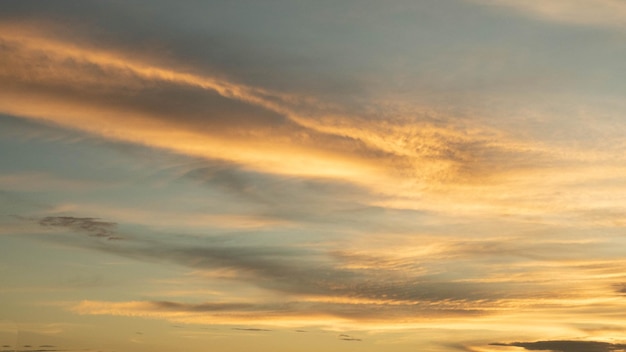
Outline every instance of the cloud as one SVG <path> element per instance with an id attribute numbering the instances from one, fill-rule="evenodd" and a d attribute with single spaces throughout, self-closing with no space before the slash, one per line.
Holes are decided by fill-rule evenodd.
<path id="1" fill-rule="evenodd" d="M 110 302 L 106 301 L 83 301 L 72 306 L 70 310 L 79 314 L 139 317 L 167 320 L 175 323 L 196 324 L 245 325 L 260 324 L 267 326 L 280 326 L 291 327 L 347 325 L 351 326 L 369 324 L 384 326 L 393 325 L 405 325 L 445 317 L 457 317 L 464 316 L 459 312 L 445 312 L 439 309 L 433 309 L 432 304 L 395 304 L 387 305 L 377 301 L 369 304 L 359 303 L 330 303 L 301 300 L 295 299 L 287 301 L 267 301 L 245 304 L 224 302 L 195 304 L 172 302 L 165 306 L 163 302 L 143 301 Z"/>
<path id="2" fill-rule="evenodd" d="M 272 294 L 266 299 L 250 300 L 245 296 L 224 298 L 218 302 L 184 303 L 171 300 L 123 303 L 89 301 L 76 307 L 76 311 L 85 314 L 104 314 L 152 317 L 184 322 L 206 323 L 223 316 L 233 324 L 249 323 L 251 319 L 259 319 L 268 323 L 302 319 L 318 320 L 320 316 L 355 322 L 392 322 L 398 320 L 409 322 L 430 318 L 473 316 L 479 317 L 514 308 L 522 302 L 537 296 L 557 298 L 564 294 L 540 276 L 529 282 L 529 276 L 511 277 L 509 267 L 507 279 L 489 277 L 493 269 L 486 273 L 485 268 L 495 266 L 484 258 L 492 256 L 497 264 L 504 249 L 516 255 L 514 248 L 475 243 L 464 249 L 458 245 L 442 246 L 431 253 L 424 251 L 418 255 L 409 253 L 403 255 L 359 254 L 346 250 L 338 252 L 286 244 L 266 243 L 263 236 L 257 238 L 234 236 L 188 237 L 179 235 L 174 239 L 167 236 L 126 236 L 125 241 L 113 244 L 109 242 L 65 241 L 69 245 L 78 246 L 140 261 L 169 263 L 193 270 L 198 280 L 229 283 L 253 287 Z M 45 217 L 38 223 L 44 227 L 55 226 L 96 237 L 114 236 L 116 223 L 100 220 L 96 217 Z M 482 264 L 454 258 L 470 258 L 482 257 Z M 438 263 L 443 257 L 449 268 L 441 272 Z M 275 296 L 285 297 L 285 301 L 278 302 L 269 297 Z M 463 267 L 462 275 L 455 275 L 455 268 Z"/>
<path id="3" fill-rule="evenodd" d="M 470 284 L 447 282 L 420 282 L 419 278 L 409 281 L 397 278 L 398 282 L 391 282 L 374 273 L 344 270 L 317 263 L 305 252 L 299 253 L 296 266 L 292 254 L 284 257 L 275 249 L 270 252 L 260 249 L 227 248 L 222 247 L 209 250 L 197 251 L 193 254 L 180 248 L 161 249 L 159 257 L 136 251 L 126 253 L 115 251 L 118 255 L 126 255 L 137 259 L 156 260 L 172 260 L 172 251 L 185 260 L 175 259 L 179 264 L 193 267 L 201 272 L 230 267 L 234 270 L 234 275 L 222 279 L 256 286 L 285 298 L 279 302 L 271 298 L 251 301 L 243 297 L 224 298 L 224 301 L 194 304 L 170 301 L 120 302 L 85 301 L 75 306 L 74 311 L 83 314 L 133 316 L 139 316 L 170 320 L 176 322 L 207 324 L 218 321 L 222 324 L 260 323 L 274 325 L 288 324 L 296 327 L 323 324 L 328 321 L 393 323 L 399 320 L 406 323 L 443 317 L 480 316 L 491 314 L 491 309 L 503 309 L 506 305 L 496 300 L 497 296 L 508 295 L 494 290 L 497 285 L 482 284 L 480 291 L 473 292 L 478 286 Z M 219 276 L 212 276 L 212 281 L 221 280 Z M 271 260 L 263 258 L 272 252 Z"/>
<path id="4" fill-rule="evenodd" d="M 277 174 L 316 177 L 332 177 L 371 188 L 379 192 L 406 193 L 391 187 L 379 190 L 379 184 L 395 185 L 398 179 L 414 179 L 416 184 L 450 184 L 474 182 L 554 161 L 551 149 L 516 141 L 496 130 L 474 126 L 469 130 L 449 116 L 433 117 L 414 111 L 402 116 L 382 120 L 343 112 L 338 108 L 312 109 L 325 104 L 312 96 L 290 96 L 280 92 L 240 84 L 221 77 L 189 72 L 194 71 L 139 58 L 127 52 L 99 47 L 40 32 L 29 27 L 4 24 L 4 68 L 0 78 L 8 84 L 4 87 L 5 99 L 0 99 L 0 108 L 13 115 L 47 121 L 113 139 L 163 148 L 184 154 L 234 162 L 257 171 Z M 26 100 L 39 102 L 26 105 Z"/>
<path id="5" fill-rule="evenodd" d="M 409 227 L 417 217 L 425 215 L 421 211 L 385 209 L 371 204 L 374 199 L 382 201 L 388 198 L 383 195 L 374 194 L 369 189 L 346 181 L 317 178 L 306 178 L 275 175 L 252 171 L 227 163 L 207 163 L 200 167 L 194 168 L 184 173 L 183 177 L 210 189 L 220 191 L 227 197 L 254 207 L 257 212 L 257 221 L 294 228 L 301 227 L 305 224 L 329 224 L 349 230 L 366 229 L 370 231 L 385 231 L 389 226 L 378 220 L 382 217 L 392 217 L 396 220 L 392 226 L 396 229 L 403 227 Z M 240 223 L 245 223 L 243 216 Z"/>
<path id="6" fill-rule="evenodd" d="M 340 340 L 347 341 L 362 341 L 362 339 L 353 337 L 349 335 L 345 334 L 342 334 L 338 335 L 338 337 Z"/>
<path id="7" fill-rule="evenodd" d="M 6 99 L 0 102 L 0 110 L 19 116 L 47 120 L 64 126 L 97 134 L 109 138 L 160 147 L 191 155 L 228 160 L 275 173 L 343 177 L 356 174 L 357 170 L 369 170 L 368 174 L 377 168 L 363 156 L 359 155 L 361 149 L 367 149 L 358 139 L 318 132 L 293 121 L 294 113 L 287 102 L 281 104 L 274 102 L 293 99 L 230 82 L 218 78 L 187 73 L 130 58 L 115 52 L 79 46 L 9 26 L 4 41 L 9 43 L 0 48 L 12 55 L 3 55 L 4 63 L 0 78 L 7 83 L 5 93 L 19 99 L 27 96 L 40 102 L 40 106 L 33 110 L 11 103 Z M 85 125 L 87 115 L 92 121 Z M 38 65 L 37 61 L 44 61 L 46 65 Z M 304 154 L 308 162 L 301 162 Z"/>
<path id="8" fill-rule="evenodd" d="M 617 344 L 604 342 L 592 341 L 560 340 L 554 340 L 552 341 L 522 342 L 504 343 L 493 343 L 490 345 L 499 346 L 509 346 L 522 347 L 527 350 L 538 351 L 545 351 L 547 350 L 557 352 L 607 352 L 622 351 L 626 349 L 626 344 Z"/>
<path id="9" fill-rule="evenodd" d="M 509 289 L 499 284 L 462 282 L 451 281 L 418 271 L 413 274 L 408 267 L 400 272 L 393 267 L 377 266 L 370 257 L 366 266 L 355 265 L 355 257 L 330 255 L 324 251 L 286 245 L 261 245 L 257 243 L 239 244 L 233 236 L 197 239 L 178 236 L 175 242 L 157 237 L 130 236 L 115 245 L 105 242 L 66 241 L 67 245 L 79 246 L 141 261 L 171 263 L 194 270 L 201 281 L 206 274 L 213 281 L 236 282 L 246 286 L 253 286 L 283 297 L 287 297 L 287 301 L 277 302 L 273 299 L 248 301 L 245 297 L 235 297 L 222 301 L 191 304 L 173 301 L 121 302 L 106 302 L 86 301 L 76 306 L 75 311 L 84 314 L 104 314 L 153 317 L 179 322 L 207 323 L 221 317 L 232 324 L 249 323 L 253 318 L 271 324 L 296 320 L 317 321 L 322 317 L 351 321 L 393 321 L 400 318 L 409 321 L 426 317 L 475 316 L 490 314 L 490 309 L 502 306 L 498 300 L 510 296 Z M 40 226 L 65 228 L 97 238 L 115 238 L 116 223 L 89 217 L 60 216 L 43 218 L 38 222 Z"/>
<path id="10" fill-rule="evenodd" d="M 332 256 L 322 251 L 288 246 L 251 244 L 245 245 L 229 244 L 227 238 L 204 239 L 203 244 L 196 243 L 192 246 L 176 243 L 159 242 L 155 239 L 147 240 L 138 239 L 126 240 L 127 245 L 98 245 L 96 249 L 118 255 L 141 260 L 169 262 L 196 270 L 210 272 L 216 270 L 230 269 L 235 276 L 230 278 L 269 290 L 289 295 L 319 297 L 318 301 L 342 299 L 349 304 L 351 300 L 368 303 L 398 303 L 418 309 L 425 309 L 417 302 L 426 301 L 435 303 L 426 310 L 435 311 L 440 310 L 442 314 L 479 314 L 481 310 L 480 305 L 473 307 L 462 302 L 470 300 L 496 299 L 513 296 L 510 286 L 515 284 L 457 282 L 418 272 L 413 274 L 409 271 L 399 272 L 393 268 L 388 268 L 372 266 L 360 268 L 344 267 L 340 257 Z M 157 304 L 163 309 L 179 307 L 173 304 Z M 217 309 L 217 307 L 197 305 L 193 309 Z M 351 315 L 349 310 L 340 314 Z M 441 302 L 440 307 L 435 302 Z M 191 309 L 189 305 L 184 309 Z"/>
<path id="11" fill-rule="evenodd" d="M 74 349 L 68 349 L 58 348 L 57 346 L 45 344 L 45 345 L 34 346 L 29 344 L 25 344 L 21 346 L 3 345 L 4 350 L 0 350 L 0 352 L 12 352 L 16 351 L 25 352 L 54 352 L 69 351 L 67 352 L 74 351 L 79 351 Z"/>
<path id="12" fill-rule="evenodd" d="M 4 21 L 0 26 L 0 110 L 22 118 L 78 130 L 77 135 L 99 135 L 107 146 L 120 141 L 185 155 L 193 166 L 178 168 L 160 193 L 125 180 L 113 193 L 77 191 L 68 187 L 49 196 L 61 203 L 40 211 L 46 215 L 73 214 L 40 218 L 39 227 L 61 230 L 66 234 L 45 239 L 147 263 L 173 265 L 197 282 L 185 298 L 170 292 L 129 292 L 126 301 L 87 300 L 74 306 L 76 313 L 147 317 L 175 321 L 255 326 L 258 322 L 303 326 L 342 321 L 399 325 L 447 318 L 455 330 L 464 318 L 493 317 L 493 321 L 531 306 L 527 314 L 546 314 L 545 310 L 594 309 L 594 302 L 615 294 L 607 281 L 619 274 L 613 259 L 623 256 L 602 228 L 586 226 L 589 216 L 616 227 L 622 204 L 623 167 L 603 167 L 624 160 L 601 150 L 603 159 L 570 140 L 560 146 L 526 137 L 512 111 L 486 114 L 425 106 L 413 102 L 421 99 L 410 86 L 397 105 L 379 105 L 378 95 L 393 95 L 374 79 L 362 88 L 372 92 L 373 99 L 352 110 L 367 98 L 336 94 L 342 89 L 316 90 L 305 84 L 284 83 L 299 74 L 281 75 L 283 68 L 267 69 L 265 58 L 235 51 L 248 43 L 225 31 L 207 31 L 180 44 L 177 39 L 212 21 L 180 21 L 174 34 L 166 22 L 156 30 L 168 51 L 182 48 L 197 54 L 181 59 L 144 47 L 148 34 L 138 34 L 129 17 L 98 27 L 138 5 L 96 5 L 108 11 L 89 11 L 76 4 L 66 8 L 69 17 L 87 14 L 81 27 L 63 28 L 59 21 Z M 366 55 L 381 52 L 384 57 L 423 67 L 422 61 L 444 61 L 451 72 L 447 83 L 421 75 L 402 75 L 398 81 L 418 80 L 447 88 L 467 79 L 453 77 L 461 53 L 485 50 L 480 47 L 509 41 L 505 29 L 499 37 L 486 25 L 483 39 L 468 41 L 459 52 L 454 41 L 434 39 L 440 51 L 430 51 L 423 43 L 389 35 L 385 40 L 420 53 L 412 56 L 406 49 L 385 52 L 356 30 L 345 31 L 368 40 Z M 487 50 L 465 69 L 480 77 L 483 66 L 502 65 L 493 75 L 504 74 L 498 82 L 516 83 L 502 72 L 518 66 L 503 64 L 518 52 L 505 50 L 501 57 Z M 441 31 L 396 30 L 412 38 L 467 37 L 447 17 Z M 352 23 L 342 29 L 366 28 L 377 19 L 358 6 Z M 0 182 L 10 186 L 47 179 L 16 172 Z M 424 13 L 422 22 L 412 17 L 416 12 L 397 11 L 396 23 L 435 23 Z M 115 243 L 98 239 L 120 239 L 118 225 L 127 222 L 138 233 Z M 259 47 L 272 40 L 263 27 L 245 23 L 260 33 Z M 359 59 L 349 55 L 347 60 L 328 70 L 359 66 Z M 324 87 L 333 85 L 312 73 L 302 73 L 300 83 L 315 77 Z M 42 17 L 51 10 L 63 19 L 62 6 L 45 4 Z M 280 44 L 262 50 L 278 52 L 269 61 L 280 67 Z M 587 237 L 593 232 L 593 242 L 561 240 L 566 237 Z M 38 4 L 6 6 L 28 13 Z M 476 13 L 467 13 L 467 21 L 480 27 Z M 568 135 L 567 124 L 558 128 L 547 133 Z M 350 72 L 374 71 L 383 66 L 364 66 Z M 120 24 L 117 34 L 97 34 L 99 27 L 104 32 Z M 495 109 L 490 100 L 476 100 L 488 110 Z M 459 93 L 442 91 L 445 99 L 453 100 Z M 294 20 L 282 11 L 271 18 Z M 608 175 L 614 179 L 613 190 L 604 183 Z M 163 275 L 147 269 L 136 275 Z M 533 2 L 512 8 L 545 5 Z M 391 72 L 381 70 L 366 80 Z M 131 188 L 141 195 L 120 193 Z M 183 235 L 192 227 L 196 237 Z M 533 52 L 535 45 L 518 50 Z M 158 21 L 142 12 L 146 21 Z M 148 13 L 160 6 L 145 6 Z M 346 334 L 347 341 L 359 340 Z M 583 210 L 597 209 L 597 215 Z M 519 37 L 510 46 L 520 45 Z"/>
<path id="13" fill-rule="evenodd" d="M 626 284 L 622 283 L 618 284 L 614 284 L 613 287 L 614 287 L 616 292 L 623 295 L 626 295 Z"/>
<path id="14" fill-rule="evenodd" d="M 602 267 L 583 268 L 594 263 L 581 260 L 561 262 L 569 256 L 548 254 L 561 251 L 572 252 L 596 247 L 570 239 L 565 243 L 511 240 L 504 245 L 494 240 L 462 240 L 458 238 L 416 237 L 412 243 L 387 243 L 394 238 L 382 237 L 386 244 L 371 251 L 358 250 L 347 246 L 339 252 L 337 242 L 331 245 L 303 246 L 297 241 L 275 241 L 274 237 L 255 231 L 254 236 L 230 234 L 222 235 L 209 233 L 205 236 L 127 234 L 121 242 L 98 241 L 98 233 L 114 236 L 116 222 L 90 217 L 44 217 L 38 222 L 40 226 L 65 228 L 84 235 L 81 241 L 68 241 L 66 236 L 45 236 L 46 240 L 58 240 L 69 246 L 77 246 L 143 262 L 171 264 L 191 270 L 194 282 L 218 287 L 234 285 L 239 288 L 226 296 L 211 293 L 213 299 L 207 300 L 202 293 L 184 302 L 166 293 L 144 302 L 87 301 L 74 306 L 74 311 L 83 314 L 98 314 L 146 317 L 186 323 L 211 324 L 218 321 L 233 325 L 253 325 L 257 322 L 271 326 L 283 324 L 294 327 L 313 326 L 327 319 L 338 322 L 364 324 L 411 324 L 430 319 L 497 316 L 515 311 L 521 306 L 544 310 L 546 304 L 559 307 L 574 304 L 586 308 L 585 298 L 598 284 L 583 291 L 577 288 L 577 281 L 586 277 L 581 272 L 597 275 Z M 576 269 L 556 283 L 552 278 L 564 268 Z M 251 290 L 263 292 L 258 299 L 246 295 Z M 599 262 L 609 268 L 615 262 Z M 598 292 L 596 297 L 603 297 L 610 292 Z"/>
<path id="15" fill-rule="evenodd" d="M 519 11 L 519 13 L 543 20 L 560 23 L 574 25 L 581 25 L 598 27 L 619 28 L 624 28 L 626 25 L 626 4 L 619 0 L 554 0 L 550 1 L 532 0 L 525 1 L 517 0 L 469 0 L 471 1 L 490 5 L 494 5 L 506 7 Z"/>
<path id="16" fill-rule="evenodd" d="M 98 218 L 62 216 L 50 216 L 37 221 L 41 226 L 50 227 L 65 227 L 77 232 L 84 232 L 91 236 L 105 238 L 109 240 L 119 240 L 123 238 L 116 235 L 117 223 L 102 221 Z"/>
<path id="17" fill-rule="evenodd" d="M 347 213 L 333 210 L 361 212 L 363 220 L 352 224 L 356 228 L 366 228 L 374 223 L 380 230 L 387 224 L 368 214 L 394 209 L 428 211 L 453 215 L 485 214 L 497 217 L 503 214 L 542 216 L 547 212 L 583 214 L 595 205 L 575 199 L 578 193 L 570 192 L 565 177 L 577 180 L 597 177 L 600 184 L 609 174 L 623 175 L 624 170 L 613 170 L 593 161 L 598 156 L 587 150 L 570 150 L 515 137 L 510 133 L 430 109 L 408 106 L 389 116 L 375 112 L 350 112 L 343 107 L 327 105 L 317 96 L 290 93 L 242 83 L 228 76 L 171 61 L 141 55 L 120 44 L 95 45 L 95 38 L 77 38 L 45 22 L 46 31 L 38 29 L 28 21 L 18 24 L 9 21 L 1 24 L 2 52 L 0 70 L 0 110 L 12 115 L 61 126 L 114 141 L 153 147 L 223 165 L 192 170 L 186 175 L 258 201 L 266 202 L 268 210 L 257 219 L 263 220 L 280 218 L 341 223 Z M 277 201 L 290 198 L 287 190 L 280 192 L 280 183 L 297 192 L 307 188 L 344 189 L 351 199 L 329 210 L 312 190 L 295 206 Z M 618 197 L 605 211 L 620 214 Z M 605 220 L 611 226 L 621 225 L 610 217 Z M 545 200 L 547 192 L 559 195 Z M 359 204 L 347 209 L 354 200 Z M 567 166 L 568 173 L 559 172 Z"/>
<path id="18" fill-rule="evenodd" d="M 255 328 L 233 328 L 233 330 L 246 331 L 263 332 L 264 332 L 273 331 L 269 329 Z"/>

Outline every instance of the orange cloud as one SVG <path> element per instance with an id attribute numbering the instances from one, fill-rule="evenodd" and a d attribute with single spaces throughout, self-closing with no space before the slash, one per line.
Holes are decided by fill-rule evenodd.
<path id="1" fill-rule="evenodd" d="M 369 206 L 416 209 L 471 216 L 481 215 L 539 217 L 546 213 L 561 214 L 545 221 L 576 221 L 600 222 L 609 226 L 624 226 L 614 215 L 624 210 L 619 199 L 592 185 L 583 192 L 571 192 L 573 180 L 602 181 L 610 174 L 617 178 L 626 175 L 626 169 L 613 166 L 615 153 L 552 146 L 534 141 L 516 140 L 503 132 L 479 126 L 463 126 L 444 116 L 425 119 L 407 115 L 383 119 L 350 116 L 311 97 L 302 97 L 236 83 L 224 79 L 158 63 L 156 59 L 75 42 L 25 24 L 5 23 L 0 25 L 4 53 L 0 70 L 0 112 L 56 124 L 107 138 L 161 148 L 186 155 L 227 161 L 264 173 L 293 176 L 333 178 L 362 186 L 373 194 L 382 196 L 369 199 Z M 607 195 L 603 201 L 591 192 Z M 181 98 L 166 96 L 172 92 Z"/>

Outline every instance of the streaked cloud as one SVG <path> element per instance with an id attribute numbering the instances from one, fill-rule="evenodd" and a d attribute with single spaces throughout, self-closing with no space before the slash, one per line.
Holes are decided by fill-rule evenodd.
<path id="1" fill-rule="evenodd" d="M 171 263 L 194 270 L 198 280 L 215 280 L 255 287 L 268 293 L 267 299 L 260 300 L 242 295 L 216 296 L 217 301 L 191 304 L 173 301 L 149 301 L 123 302 L 85 301 L 73 307 L 74 311 L 85 314 L 148 317 L 187 323 L 208 324 L 219 320 L 221 324 L 250 324 L 256 321 L 272 326 L 316 326 L 331 318 L 343 324 L 374 323 L 379 326 L 398 325 L 398 319 L 409 325 L 431 320 L 465 316 L 486 317 L 511 313 L 520 305 L 539 308 L 546 302 L 558 306 L 575 304 L 585 306 L 592 303 L 584 303 L 589 291 L 561 292 L 563 287 L 574 284 L 578 278 L 562 276 L 559 282 L 550 282 L 551 271 L 546 272 L 546 259 L 539 258 L 534 270 L 525 259 L 518 277 L 512 276 L 509 266 L 507 279 L 499 278 L 498 269 L 487 269 L 491 264 L 489 258 L 502 262 L 504 250 L 496 247 L 486 251 L 492 244 L 488 243 L 465 246 L 462 253 L 457 252 L 457 244 L 432 251 L 422 251 L 418 257 L 410 254 L 389 256 L 328 252 L 284 245 L 237 244 L 235 239 L 215 237 L 198 243 L 191 238 L 179 238 L 174 242 L 134 235 L 121 242 L 76 242 L 60 236 L 58 240 L 72 245 L 147 262 Z M 44 219 L 38 222 L 43 226 L 53 223 L 89 234 L 113 223 L 89 218 L 60 217 Z M 443 259 L 449 265 L 464 269 L 463 277 L 455 277 L 452 270 L 440 271 L 437 263 Z M 511 252 L 513 260 L 508 264 L 515 266 L 518 256 L 531 258 L 540 246 L 536 249 L 520 249 L 519 253 Z M 595 294 L 610 300 L 611 290 L 609 283 Z M 581 264 L 576 262 L 559 264 L 554 268 L 580 268 Z M 470 262 L 481 256 L 486 266 Z M 556 254 L 555 264 L 563 260 Z"/>
<path id="2" fill-rule="evenodd" d="M 375 200 L 376 205 L 413 208 L 454 209 L 471 212 L 477 209 L 512 207 L 511 211 L 526 212 L 536 208 L 523 203 L 534 203 L 541 194 L 529 194 L 524 184 L 535 184 L 544 172 L 560 177 L 555 171 L 562 165 L 576 165 L 573 174 L 590 176 L 588 170 L 605 168 L 596 155 L 585 151 L 560 151 L 555 147 L 518 139 L 485 126 L 464 127 L 449 116 L 424 117 L 418 112 L 382 121 L 343 114 L 336 108 L 309 108 L 321 104 L 310 97 L 293 97 L 231 82 L 225 79 L 192 73 L 106 48 L 94 48 L 23 25 L 5 24 L 3 33 L 6 65 L 2 75 L 5 81 L 2 106 L 5 113 L 47 121 L 107 138 L 162 148 L 187 155 L 227 161 L 257 172 L 291 176 L 334 178 L 364 187 L 373 192 L 387 194 L 392 198 Z M 554 198 L 553 209 L 571 201 L 567 199 Z M 453 205 L 435 206 L 451 196 Z M 514 189 L 509 186 L 511 181 L 518 183 Z"/>
<path id="3" fill-rule="evenodd" d="M 114 138 L 170 149 L 184 139 L 183 149 L 174 148 L 179 152 L 243 163 L 257 168 L 264 164 L 264 169 L 279 173 L 339 176 L 355 175 L 360 168 L 374 168 L 347 156 L 342 156 L 337 149 L 326 151 L 307 146 L 307 139 L 327 139 L 338 147 L 353 149 L 358 148 L 359 142 L 321 134 L 299 127 L 288 118 L 292 113 L 262 97 L 267 93 L 254 93 L 254 89 L 216 81 L 212 78 L 184 73 L 141 62 L 133 64 L 120 54 L 106 52 L 94 54 L 91 50 L 38 35 L 23 35 L 20 29 L 7 28 L 3 40 L 18 44 L 5 46 L 4 50 L 12 53 L 3 57 L 11 61 L 5 63 L 4 79 L 14 83 L 6 87 L 3 112 L 52 121 L 59 124 Z M 15 110 L 15 99 L 26 94 L 39 102 L 31 107 L 36 110 Z M 173 100 L 160 99 L 159 95 L 171 96 L 171 92 L 187 100 L 188 105 L 177 99 L 176 106 L 160 107 L 154 105 Z M 165 119 L 173 113 L 189 122 L 189 126 L 181 129 Z M 77 85 L 95 84 L 95 89 L 82 89 L 83 94 L 97 94 L 78 98 Z M 24 77 L 24 73 L 38 74 L 34 67 L 47 67 L 35 80 Z M 134 100 L 123 103 L 129 97 L 125 90 L 135 85 Z M 302 153 L 307 154 L 306 172 L 304 163 L 297 161 Z M 33 64 L 42 54 L 46 64 Z M 282 168 L 279 164 L 290 160 L 290 168 Z M 176 91 L 167 92 L 167 85 L 176 87 Z M 289 150 L 275 148 L 281 145 L 290 145 Z M 123 125 L 113 122 L 124 116 Z M 91 117 L 90 121 L 83 120 L 85 114 Z M 101 80 L 104 71 L 107 79 Z M 197 131 L 200 125 L 205 132 Z M 252 134 L 250 128 L 258 129 Z M 343 162 L 334 163 L 333 158 Z M 90 70 L 81 69 L 81 64 Z M 109 99 L 116 101 L 112 106 Z M 212 105 L 207 98 L 215 101 Z M 76 78 L 84 82 L 75 82 Z M 142 94 L 146 100 L 142 103 Z M 267 152 L 259 153 L 264 148 Z"/>

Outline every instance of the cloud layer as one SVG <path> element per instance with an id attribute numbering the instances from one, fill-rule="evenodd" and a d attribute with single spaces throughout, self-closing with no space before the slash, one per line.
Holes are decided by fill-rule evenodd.
<path id="1" fill-rule="evenodd" d="M 164 0 L 97 3 L 66 1 L 43 3 L 28 0 L 0 3 L 0 274 L 0 299 L 6 308 L 6 323 L 0 322 L 0 339 L 10 341 L 18 324 L 35 347 L 51 341 L 33 333 L 61 337 L 53 345 L 84 350 L 91 342 L 103 351 L 225 350 L 326 350 L 463 351 L 483 352 L 532 350 L 609 352 L 624 350 L 624 221 L 626 184 L 624 79 L 623 4 L 615 0 L 529 1 L 498 0 L 394 1 L 220 1 L 172 3 Z M 67 343 L 61 339 L 74 336 L 82 341 Z"/>

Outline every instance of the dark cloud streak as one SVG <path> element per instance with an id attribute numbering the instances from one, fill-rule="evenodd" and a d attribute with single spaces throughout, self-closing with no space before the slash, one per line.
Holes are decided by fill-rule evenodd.
<path id="1" fill-rule="evenodd" d="M 50 216 L 42 219 L 38 222 L 41 226 L 48 227 L 65 227 L 77 232 L 82 232 L 94 237 L 105 238 L 109 240 L 119 240 L 123 238 L 116 235 L 117 223 L 102 221 L 98 218 L 82 217 L 60 216 Z"/>
<path id="2" fill-rule="evenodd" d="M 341 340 L 346 341 L 355 341 L 359 342 L 363 340 L 362 339 L 353 337 L 349 335 L 345 334 L 341 334 L 337 337 Z"/>
<path id="3" fill-rule="evenodd" d="M 604 342 L 592 341 L 559 340 L 553 340 L 551 341 L 521 342 L 505 343 L 493 343 L 490 345 L 499 346 L 510 346 L 521 347 L 527 350 L 536 351 L 545 351 L 547 350 L 557 352 L 609 352 L 622 351 L 626 349 L 626 344 L 616 344 Z"/>
<path id="4" fill-rule="evenodd" d="M 233 328 L 233 330 L 244 331 L 261 332 L 266 332 L 273 331 L 269 329 L 257 328 Z"/>

